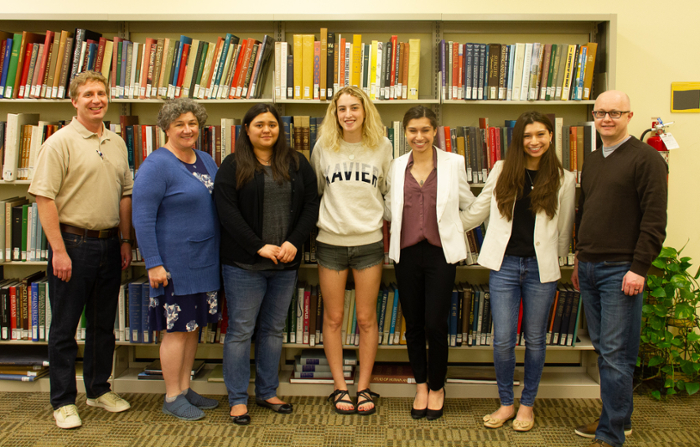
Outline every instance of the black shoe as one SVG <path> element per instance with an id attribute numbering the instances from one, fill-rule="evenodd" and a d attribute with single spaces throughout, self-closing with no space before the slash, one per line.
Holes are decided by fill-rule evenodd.
<path id="1" fill-rule="evenodd" d="M 434 410 L 427 408 L 426 411 L 426 419 L 429 420 L 434 420 L 438 419 L 443 416 L 444 405 L 445 401 L 446 395 L 444 387 L 443 388 L 443 403 L 442 407 L 438 410 Z"/>
<path id="2" fill-rule="evenodd" d="M 427 407 L 422 409 L 417 409 L 412 407 L 410 413 L 411 417 L 414 419 L 420 419 L 425 417 L 427 413 Z M 415 396 L 414 398 L 414 404 L 415 402 Z"/>
<path id="3" fill-rule="evenodd" d="M 256 404 L 259 406 L 271 409 L 273 411 L 282 414 L 289 414 L 293 412 L 293 408 L 292 404 L 287 403 L 279 404 L 273 404 L 261 399 L 256 399 Z"/>
<path id="4" fill-rule="evenodd" d="M 235 424 L 240 425 L 249 425 L 251 421 L 250 415 L 246 412 L 245 414 L 237 416 L 230 416 L 231 421 Z"/>
<path id="5" fill-rule="evenodd" d="M 427 408 L 422 409 L 418 409 L 412 408 L 410 413 L 412 418 L 415 419 L 420 419 L 426 417 L 428 410 Z"/>

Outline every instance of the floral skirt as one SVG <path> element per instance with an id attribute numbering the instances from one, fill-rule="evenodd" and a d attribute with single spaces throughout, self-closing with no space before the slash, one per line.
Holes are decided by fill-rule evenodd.
<path id="1" fill-rule="evenodd" d="M 194 332 L 209 323 L 217 323 L 221 318 L 220 308 L 218 304 L 218 291 L 205 292 L 186 295 L 176 295 L 171 280 L 164 289 L 164 294 L 156 297 L 150 297 L 148 322 L 152 331 L 183 332 Z"/>

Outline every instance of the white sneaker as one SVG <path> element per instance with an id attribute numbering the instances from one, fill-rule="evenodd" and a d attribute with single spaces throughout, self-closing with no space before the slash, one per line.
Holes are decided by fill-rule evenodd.
<path id="1" fill-rule="evenodd" d="M 60 428 L 65 429 L 70 429 L 80 427 L 82 423 L 80 416 L 79 417 L 77 406 L 73 404 L 69 404 L 61 407 L 53 412 L 53 415 L 56 421 L 56 425 Z"/>
<path id="2" fill-rule="evenodd" d="M 130 404 L 113 391 L 109 391 L 95 399 L 88 398 L 86 402 L 89 406 L 99 407 L 104 409 L 110 412 L 120 412 L 128 410 L 130 408 Z"/>

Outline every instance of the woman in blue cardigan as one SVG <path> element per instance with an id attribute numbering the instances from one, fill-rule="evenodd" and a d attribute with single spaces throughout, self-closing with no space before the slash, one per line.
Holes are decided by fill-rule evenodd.
<path id="1" fill-rule="evenodd" d="M 255 347 L 255 386 L 256 404 L 283 414 L 292 413 L 292 405 L 277 398 L 278 370 L 282 347 L 282 333 L 297 277 L 297 270 L 301 261 L 302 247 L 317 221 L 319 205 L 315 175 L 308 161 L 288 145 L 280 128 L 280 118 L 275 108 L 268 104 L 257 104 L 246 113 L 242 121 L 243 130 L 237 139 L 234 153 L 226 157 L 215 179 L 214 194 L 222 230 L 221 251 L 222 270 L 229 320 L 223 355 L 224 381 L 227 388 L 232 422 L 241 426 L 251 423 L 247 408 L 250 373 L 250 358 L 251 338 L 257 324 Z"/>
<path id="2" fill-rule="evenodd" d="M 163 412 L 184 420 L 196 420 L 204 417 L 203 409 L 216 408 L 218 401 L 200 396 L 189 387 L 191 371 L 197 347 L 200 327 L 220 319 L 217 295 L 220 288 L 219 265 L 219 223 L 215 205 L 211 195 L 217 166 L 208 154 L 194 149 L 200 128 L 205 123 L 207 116 L 204 107 L 189 99 L 180 99 L 165 103 L 158 115 L 158 124 L 168 137 L 167 143 L 146 158 L 137 173 L 133 191 L 133 222 L 139 246 L 147 267 L 150 286 L 149 320 L 150 330 L 158 331 L 167 330 L 160 345 L 160 357 L 166 390 Z"/>

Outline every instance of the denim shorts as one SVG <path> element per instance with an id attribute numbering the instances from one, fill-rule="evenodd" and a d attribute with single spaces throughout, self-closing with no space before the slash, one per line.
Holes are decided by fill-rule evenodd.
<path id="1" fill-rule="evenodd" d="M 360 246 L 351 246 L 351 247 L 331 245 L 316 241 L 316 257 L 318 264 L 325 268 L 337 271 L 341 271 L 350 268 L 357 270 L 362 270 L 382 263 L 384 258 L 384 245 L 382 241 Z"/>

